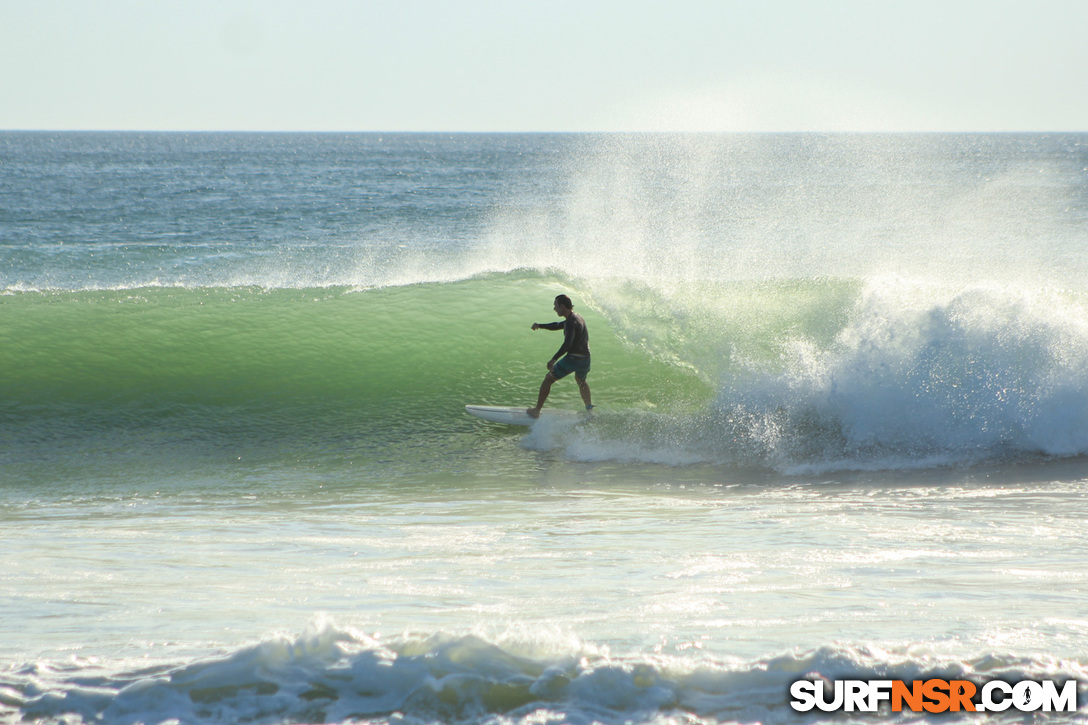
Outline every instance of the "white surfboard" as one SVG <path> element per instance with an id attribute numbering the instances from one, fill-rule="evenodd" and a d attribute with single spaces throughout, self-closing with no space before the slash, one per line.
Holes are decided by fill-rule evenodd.
<path id="1" fill-rule="evenodd" d="M 579 414 L 568 409 L 546 408 L 541 411 L 541 418 L 531 418 L 526 411 L 527 407 L 472 405 L 465 405 L 466 412 L 472 415 L 488 421 L 510 425 L 531 426 L 541 419 L 546 419 L 554 422 L 559 421 L 576 421 L 588 419 L 589 413 Z"/>
<path id="2" fill-rule="evenodd" d="M 530 426 L 539 420 L 529 416 L 524 406 L 518 407 L 474 405 L 466 405 L 465 409 L 470 414 L 488 421 L 512 425 Z"/>

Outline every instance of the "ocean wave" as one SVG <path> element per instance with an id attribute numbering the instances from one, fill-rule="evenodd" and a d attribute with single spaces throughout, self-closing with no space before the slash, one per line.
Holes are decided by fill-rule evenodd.
<path id="1" fill-rule="evenodd" d="M 50 420 L 77 420 L 79 429 L 162 427 L 220 432 L 262 430 L 281 440 L 298 429 L 338 435 L 344 430 L 398 439 L 472 430 L 463 413 L 464 403 L 507 405 L 533 402 L 546 360 L 560 344 L 555 336 L 528 333 L 529 323 L 546 318 L 548 302 L 559 291 L 570 291 L 591 323 L 597 415 L 590 423 L 535 427 L 521 444 L 576 460 L 755 467 L 793 474 L 928 468 L 1088 453 L 1088 302 L 1083 294 L 1036 288 L 924 285 L 898 279 L 733 282 L 672 289 L 630 280 L 573 278 L 529 269 L 450 282 L 367 289 L 150 288 L 76 292 L 25 292 L 0 298 L 6 343 L 0 347 L 0 410 L 11 436 L 26 427 L 35 438 Z M 578 404 L 575 387 L 559 385 L 549 403 L 560 407 Z"/>
<path id="2" fill-rule="evenodd" d="M 767 302 L 768 288 L 732 290 L 734 297 L 700 302 L 663 295 L 650 305 L 668 309 L 671 322 L 661 334 L 617 316 L 617 325 L 630 340 L 638 329 L 651 331 L 640 343 L 648 353 L 697 370 L 715 393 L 700 411 L 630 411 L 621 418 L 604 416 L 593 429 L 543 430 L 529 434 L 530 448 L 563 450 L 572 459 L 757 466 L 797 474 L 955 466 L 1025 458 L 1082 456 L 1088 451 L 1088 304 L 1082 295 L 1059 291 L 978 286 L 947 288 L 879 278 L 854 287 L 812 282 L 799 293 L 787 287 L 774 293 L 796 305 L 790 310 Z M 751 295 L 745 307 L 736 296 Z"/>
<path id="3" fill-rule="evenodd" d="M 789 706 L 789 684 L 800 679 L 1051 679 L 1078 679 L 1083 699 L 1088 671 L 1082 662 L 985 654 L 968 660 L 944 658 L 915 647 L 898 650 L 834 645 L 747 662 L 723 660 L 695 650 L 661 653 L 615 654 L 599 647 L 495 642 L 473 635 L 402 636 L 389 641 L 320 622 L 299 636 L 280 635 L 230 652 L 193 661 L 112 672 L 102 662 L 37 663 L 0 674 L 0 705 L 10 708 L 8 721 L 130 724 L 156 722 L 215 723 L 354 722 L 397 723 L 623 723 L 814 722 L 814 718 L 797 714 Z"/>

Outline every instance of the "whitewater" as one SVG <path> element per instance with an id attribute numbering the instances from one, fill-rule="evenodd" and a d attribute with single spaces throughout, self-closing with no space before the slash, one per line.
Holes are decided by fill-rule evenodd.
<path id="1" fill-rule="evenodd" d="M 1088 540 L 1083 527 L 1088 466 L 1088 137 L 1082 134 L 950 135 L 145 134 L 0 132 L 0 722 L 87 723 L 677 723 L 949 720 L 943 716 L 798 714 L 789 707 L 789 684 L 803 678 L 1077 680 L 1088 704 Z M 551 300 L 568 293 L 592 333 L 594 415 L 547 418 L 528 431 L 474 420 L 464 404 L 530 405 L 560 337 L 529 328 L 552 319 Z M 581 408 L 573 381 L 557 383 L 549 407 Z M 1049 722 L 1084 721 L 1082 712 L 1034 716 Z"/>

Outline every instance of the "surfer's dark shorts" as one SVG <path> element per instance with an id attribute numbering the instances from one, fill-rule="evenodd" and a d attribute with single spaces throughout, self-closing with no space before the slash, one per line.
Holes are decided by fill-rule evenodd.
<path id="1" fill-rule="evenodd" d="M 558 380 L 568 375 L 573 372 L 577 380 L 585 380 L 590 370 L 591 364 L 591 360 L 589 356 L 581 357 L 573 357 L 570 355 L 566 355 L 554 364 L 551 370 L 551 374 Z"/>

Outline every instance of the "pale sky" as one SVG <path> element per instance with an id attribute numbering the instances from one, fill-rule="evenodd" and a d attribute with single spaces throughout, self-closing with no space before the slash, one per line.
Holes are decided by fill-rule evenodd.
<path id="1" fill-rule="evenodd" d="M 376 131 L 1088 131 L 1088 0 L 444 0 L 0 0 L 0 129 Z"/>

